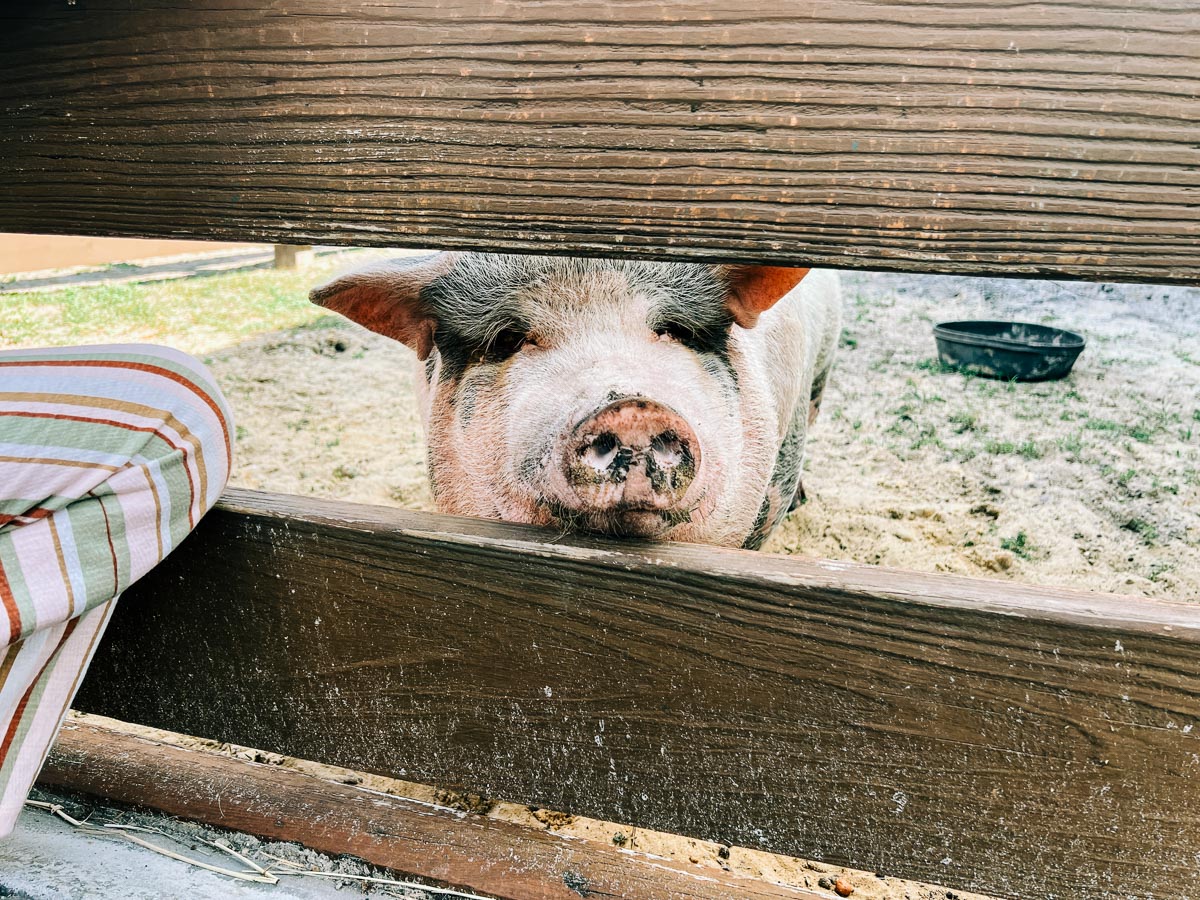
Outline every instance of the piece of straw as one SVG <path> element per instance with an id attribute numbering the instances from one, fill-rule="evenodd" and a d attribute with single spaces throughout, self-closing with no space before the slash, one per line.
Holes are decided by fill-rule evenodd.
<path id="1" fill-rule="evenodd" d="M 240 880 L 269 884 L 278 884 L 278 878 L 259 867 L 228 847 L 224 847 L 199 837 L 195 838 L 200 842 L 232 855 L 249 864 L 257 871 L 252 872 L 236 871 L 184 856 L 127 832 L 136 831 L 159 834 L 172 840 L 180 840 L 163 830 L 140 826 L 110 823 L 101 828 L 89 825 L 71 816 L 61 805 L 26 799 L 26 805 L 45 810 L 65 821 L 86 834 L 115 836 L 139 845 L 160 854 L 199 868 Z"/>
<path id="2" fill-rule="evenodd" d="M 256 872 L 270 880 L 262 883 L 277 883 L 277 878 L 257 864 L 229 846 L 222 841 L 210 841 L 197 835 L 191 839 L 228 854 L 249 866 Z M 182 839 L 162 829 L 131 824 L 107 823 L 103 828 L 124 831 L 138 831 L 146 833 L 157 834 L 180 843 L 185 843 Z M 215 871 L 230 872 L 216 866 Z M 196 865 L 206 866 L 198 861 Z M 235 873 L 244 875 L 250 873 Z"/>
<path id="3" fill-rule="evenodd" d="M 77 828 L 84 828 L 85 824 L 69 815 L 61 805 L 27 799 L 25 802 L 26 805 L 46 810 Z"/>
<path id="4" fill-rule="evenodd" d="M 252 868 L 251 872 L 230 870 L 181 855 L 130 833 L 136 831 L 160 835 L 182 843 L 179 838 L 161 829 L 130 824 L 108 823 L 101 828 L 89 825 L 70 816 L 61 805 L 26 799 L 27 805 L 46 810 L 86 833 L 119 837 L 165 856 L 196 867 L 241 880 L 267 884 L 278 884 L 279 877 L 221 841 L 210 841 L 198 836 L 193 837 L 197 841 L 233 856 Z M 361 882 L 375 885 L 420 891 L 430 894 L 467 900 L 490 900 L 483 895 L 427 885 L 421 883 L 369 876 L 337 873 L 309 869 L 298 863 L 260 850 L 262 855 L 275 861 L 271 868 L 276 864 L 286 866 L 290 871 L 278 873 L 282 875 L 317 877 Z"/>
<path id="5" fill-rule="evenodd" d="M 236 871 L 227 869 L 183 856 L 132 834 L 120 834 L 123 838 L 160 854 L 194 866 L 203 869 L 240 880 L 268 884 L 278 884 L 278 879 L 275 875 Z"/>
<path id="6" fill-rule="evenodd" d="M 491 900 L 482 895 L 426 885 L 421 883 L 368 876 L 336 873 L 309 869 L 293 861 L 261 851 L 266 856 L 295 871 L 280 872 L 281 875 L 288 875 L 318 877 L 356 881 L 391 887 L 398 887 L 426 892 L 437 895 L 474 900 Z"/>

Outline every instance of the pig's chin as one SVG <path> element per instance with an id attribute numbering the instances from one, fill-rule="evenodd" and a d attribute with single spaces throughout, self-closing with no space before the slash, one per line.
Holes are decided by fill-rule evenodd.
<path id="1" fill-rule="evenodd" d="M 555 504 L 550 507 L 550 514 L 558 525 L 575 532 L 589 533 L 607 536 L 659 540 L 664 539 L 669 531 L 689 518 L 685 512 L 639 507 L 619 507 L 605 510 L 571 509 Z"/>
<path id="2" fill-rule="evenodd" d="M 678 523 L 676 518 L 663 511 L 630 509 L 622 511 L 594 514 L 587 516 L 588 523 L 583 527 L 587 530 L 606 535 L 647 539 L 656 539 L 661 538 Z"/>

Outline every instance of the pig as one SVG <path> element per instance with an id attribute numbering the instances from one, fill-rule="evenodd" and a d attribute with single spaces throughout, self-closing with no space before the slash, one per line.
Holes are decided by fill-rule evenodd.
<path id="1" fill-rule="evenodd" d="M 818 411 L 840 332 L 839 282 L 834 272 L 770 266 L 717 265 L 444 252 L 367 266 L 313 290 L 309 299 L 415 351 L 418 400 L 427 438 L 428 475 L 439 511 L 592 533 L 757 549 L 802 497 L 801 468 L 807 431 Z"/>

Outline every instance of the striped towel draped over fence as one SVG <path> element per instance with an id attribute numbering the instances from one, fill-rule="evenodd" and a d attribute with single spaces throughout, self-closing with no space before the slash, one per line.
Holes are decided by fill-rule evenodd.
<path id="1" fill-rule="evenodd" d="M 115 598 L 174 548 L 218 498 L 231 466 L 232 418 L 209 371 L 185 354 L 155 346 L 127 345 L 0 352 L 0 837 L 10 832 L 111 613 Z"/>

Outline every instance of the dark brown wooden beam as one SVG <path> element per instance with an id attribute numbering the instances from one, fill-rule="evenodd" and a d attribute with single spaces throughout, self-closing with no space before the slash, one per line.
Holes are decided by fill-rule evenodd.
<path id="1" fill-rule="evenodd" d="M 493 522 L 233 491 L 173 556 L 124 596 L 77 701 L 78 708 L 136 722 L 539 806 L 1011 897 L 1183 896 L 1200 892 L 1200 606 L 690 546 L 566 540 L 554 533 Z"/>
<path id="2" fill-rule="evenodd" d="M 1200 281 L 1200 7 L 1190 0 L 1060 0 L 1026 4 L 995 0 L 940 4 L 900 0 L 816 0 L 798 3 L 453 0 L 361 5 L 315 0 L 90 1 L 10 4 L 0 16 L 0 229 L 12 231 L 201 237 L 293 244 L 424 246 L 699 260 L 785 262 L 847 267 L 1171 282 Z"/>
<path id="3" fill-rule="evenodd" d="M 714 869 L 683 865 L 658 858 L 441 808 L 283 768 L 152 740 L 118 727 L 67 720 L 38 782 L 276 840 L 293 841 L 330 854 L 348 854 L 402 874 L 431 880 L 437 884 L 509 900 L 578 900 L 582 897 L 645 900 L 820 900 L 826 895 L 737 876 Z"/>

